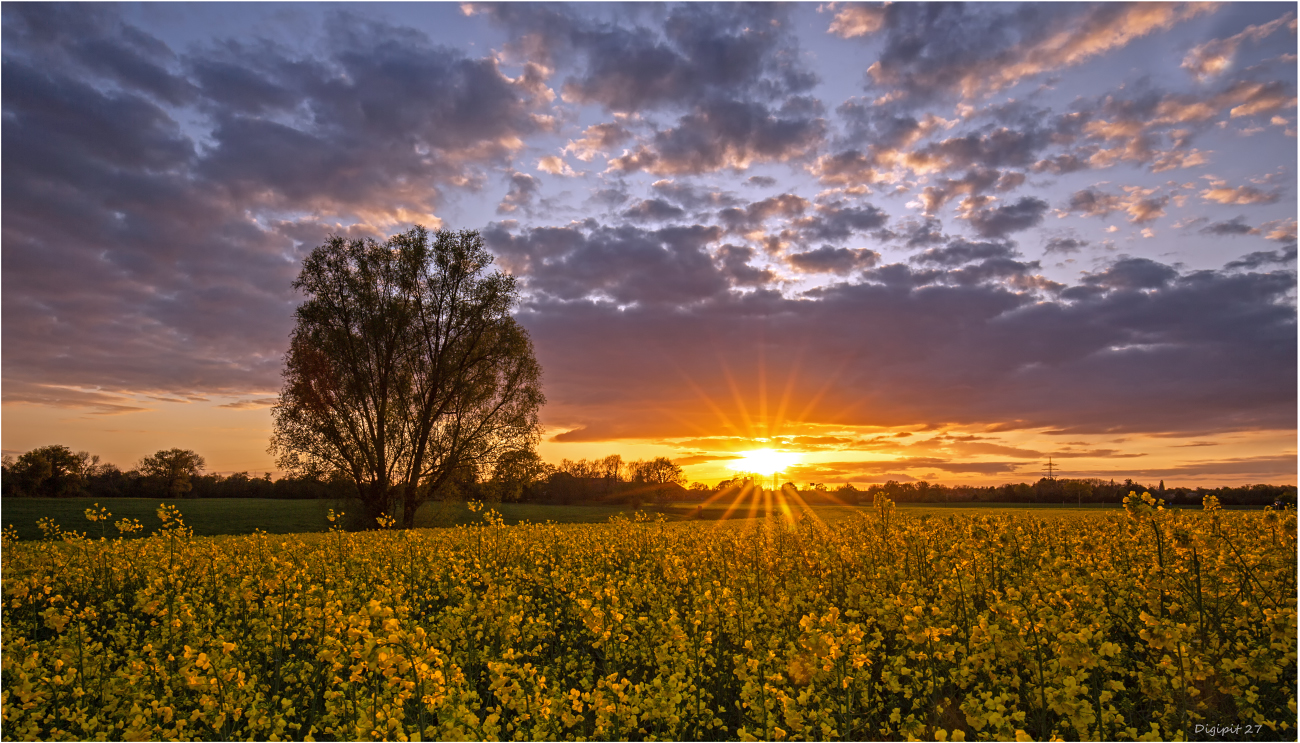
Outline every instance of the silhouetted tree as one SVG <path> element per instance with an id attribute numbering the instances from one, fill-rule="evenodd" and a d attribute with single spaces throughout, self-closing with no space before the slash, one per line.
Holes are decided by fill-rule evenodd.
<path id="1" fill-rule="evenodd" d="M 161 485 L 166 497 L 175 498 L 183 498 L 193 490 L 192 480 L 198 477 L 206 465 L 204 458 L 192 451 L 175 448 L 158 451 L 153 455 L 142 458 L 137 466 L 137 470 L 144 476 Z"/>
<path id="2" fill-rule="evenodd" d="M 418 226 L 383 243 L 332 237 L 308 256 L 294 286 L 308 297 L 297 311 L 278 404 L 273 408 L 274 430 L 271 447 L 281 467 L 295 474 L 325 476 L 341 471 L 353 481 L 369 517 L 400 512 L 403 526 L 411 526 L 419 504 L 439 493 L 466 468 L 489 472 L 503 454 L 533 448 L 539 433 L 537 412 L 544 399 L 540 389 L 540 372 L 529 337 L 510 315 L 519 298 L 515 279 L 499 272 L 486 272 L 493 260 L 476 231 L 430 233 Z"/>
<path id="3" fill-rule="evenodd" d="M 10 494 L 20 496 L 57 497 L 75 496 L 81 493 L 87 476 L 98 463 L 98 457 L 93 457 L 85 452 L 73 452 L 69 447 L 61 445 L 49 445 L 26 452 L 6 467 L 6 489 Z"/>
<path id="4" fill-rule="evenodd" d="M 488 484 L 488 489 L 494 500 L 507 501 L 520 501 L 526 492 L 536 484 L 542 481 L 548 475 L 551 468 L 531 449 L 508 452 L 497 460 L 492 479 Z"/>
<path id="5" fill-rule="evenodd" d="M 644 461 L 637 461 L 632 464 L 634 481 L 652 484 L 681 484 L 684 480 L 684 475 L 681 467 L 673 463 L 667 457 L 659 457 Z"/>

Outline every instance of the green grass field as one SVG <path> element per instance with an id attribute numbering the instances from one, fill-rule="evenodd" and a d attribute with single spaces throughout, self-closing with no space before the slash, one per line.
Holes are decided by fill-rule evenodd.
<path id="1" fill-rule="evenodd" d="M 349 510 L 349 504 L 322 500 L 230 499 L 197 499 L 166 502 L 179 508 L 186 522 L 199 536 L 250 534 L 255 529 L 278 534 L 322 532 L 329 528 L 328 509 Z M 85 520 L 84 512 L 94 501 L 88 498 L 48 499 L 9 498 L 0 505 L 0 521 L 7 527 L 13 524 L 22 540 L 41 538 L 36 522 L 47 515 L 65 530 L 85 532 L 92 537 L 99 537 L 99 525 Z M 617 514 L 632 515 L 631 507 L 615 505 L 554 505 L 507 503 L 494 506 L 507 524 L 530 523 L 604 523 Z M 898 504 L 899 511 L 909 514 L 943 516 L 962 513 L 1003 514 L 1030 512 L 1048 518 L 1120 508 L 1119 504 L 1088 504 L 1082 505 L 996 503 Z M 647 505 L 642 510 L 670 521 L 699 520 L 708 521 L 762 518 L 768 511 L 762 507 L 688 504 L 678 503 L 661 510 Z M 443 527 L 482 522 L 478 515 L 470 512 L 463 503 L 429 503 L 422 506 L 416 517 L 416 527 Z M 113 514 L 113 521 L 126 517 L 138 519 L 146 528 L 144 534 L 152 532 L 159 523 L 154 513 L 160 503 L 152 499 L 124 498 L 98 501 Z M 872 506 L 817 506 L 811 507 L 819 520 L 836 523 Z M 116 536 L 116 530 L 109 523 L 108 536 Z"/>
<path id="2" fill-rule="evenodd" d="M 279 534 L 321 532 L 329 528 L 328 509 L 347 510 L 349 504 L 320 500 L 230 499 L 196 499 L 166 502 L 179 508 L 188 524 L 199 536 L 249 534 L 255 529 Z M 88 498 L 48 499 L 9 498 L 0 503 L 0 519 L 5 527 L 15 526 L 21 539 L 37 539 L 41 537 L 36 521 L 48 516 L 64 529 L 86 532 L 92 537 L 99 537 L 99 525 L 85 520 L 84 512 L 96 501 Z M 507 524 L 552 522 L 559 523 L 604 523 L 617 514 L 631 515 L 632 509 L 623 505 L 552 505 L 508 503 L 495 505 Z M 899 504 L 905 513 L 942 515 L 971 512 L 996 513 L 1033 512 L 1050 517 L 1119 507 L 1112 504 L 1094 504 L 1081 507 L 1050 504 Z M 674 504 L 661 511 L 649 506 L 642 509 L 671 521 L 688 520 L 710 521 L 761 518 L 767 513 L 763 508 L 735 507 L 718 505 Z M 461 503 L 428 503 L 421 508 L 416 519 L 416 527 L 440 527 L 481 522 Z M 159 523 L 154 513 L 160 503 L 154 499 L 125 498 L 99 500 L 113 515 L 113 521 L 126 517 L 138 519 L 150 534 Z M 871 506 L 813 506 L 816 517 L 829 522 L 842 520 Z M 117 532 L 109 523 L 108 534 L 113 537 Z"/>

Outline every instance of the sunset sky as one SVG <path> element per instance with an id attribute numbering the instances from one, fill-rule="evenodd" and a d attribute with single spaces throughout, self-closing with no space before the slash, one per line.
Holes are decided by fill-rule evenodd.
<path id="1" fill-rule="evenodd" d="M 275 470 L 266 446 L 297 295 L 290 287 L 304 256 L 332 234 L 383 238 L 414 225 L 481 230 L 500 267 L 519 277 L 525 298 L 517 318 L 530 332 L 545 377 L 543 458 L 671 456 L 692 479 L 716 484 L 742 452 L 766 447 L 794 455 L 786 480 L 864 485 L 887 480 L 990 484 L 1038 480 L 1050 454 L 1062 475 L 1201 485 L 1297 481 L 1296 24 L 1295 3 L 829 5 L 93 4 L 3 4 L 3 453 L 59 443 L 128 468 L 159 448 L 194 448 L 215 472 Z"/>

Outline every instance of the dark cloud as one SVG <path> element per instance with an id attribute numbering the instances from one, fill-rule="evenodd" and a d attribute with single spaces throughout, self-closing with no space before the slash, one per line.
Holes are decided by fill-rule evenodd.
<path id="1" fill-rule="evenodd" d="M 433 44 L 421 33 L 344 18 L 328 23 L 319 58 L 269 44 L 216 44 L 178 52 L 120 19 L 116 6 L 4 6 L 3 86 L 4 324 L 6 400 L 88 400 L 74 390 L 98 389 L 113 409 L 133 409 L 132 396 L 177 397 L 198 389 L 212 394 L 257 395 L 278 389 L 281 360 L 297 298 L 290 288 L 302 256 L 333 233 L 349 236 L 377 235 L 365 222 L 438 224 L 434 213 L 443 187 L 472 185 L 506 163 L 523 137 L 543 131 L 535 73 L 505 77 L 491 59 L 473 59 Z"/>
<path id="2" fill-rule="evenodd" d="M 1040 223 L 1049 207 L 1046 201 L 1027 196 L 1014 203 L 996 207 L 979 209 L 967 214 L 967 220 L 980 236 L 988 238 L 1002 238 L 1013 232 L 1027 229 Z"/>
<path id="3" fill-rule="evenodd" d="M 1237 260 L 1225 264 L 1225 269 L 1239 269 L 1256 270 L 1271 265 L 1283 265 L 1296 262 L 1297 258 L 1297 246 L 1293 244 L 1280 250 L 1274 251 L 1259 251 L 1250 253 Z"/>
<path id="4" fill-rule="evenodd" d="M 1164 288 L 1178 277 L 1178 272 L 1171 267 L 1146 258 L 1122 258 L 1103 271 L 1086 276 L 1083 280 L 1084 285 L 1107 289 L 1136 290 Z"/>
<path id="5" fill-rule="evenodd" d="M 845 275 L 857 269 L 873 267 L 880 259 L 879 253 L 866 249 L 851 249 L 826 246 L 821 248 L 799 253 L 790 254 L 787 258 L 789 265 L 797 271 L 803 273 L 829 273 Z"/>
<path id="6" fill-rule="evenodd" d="M 1170 202 L 1170 196 L 1166 194 L 1158 194 L 1156 189 L 1145 189 L 1138 187 L 1128 187 L 1124 196 L 1104 192 L 1094 187 L 1090 187 L 1073 193 L 1064 212 L 1069 213 L 1076 212 L 1086 216 L 1105 217 L 1113 212 L 1122 211 L 1126 213 L 1130 223 L 1143 224 L 1151 222 L 1165 214 L 1164 209 Z"/>
<path id="7" fill-rule="evenodd" d="M 1014 246 L 1007 243 L 983 242 L 971 242 L 961 239 L 956 239 L 944 247 L 928 249 L 912 257 L 911 261 L 917 263 L 927 263 L 940 266 L 953 267 L 967 263 L 995 258 L 1009 258 L 1017 254 Z"/>
<path id="8" fill-rule="evenodd" d="M 685 309 L 650 304 L 625 310 L 586 303 L 536 303 L 521 315 L 556 386 L 547 388 L 552 420 L 586 426 L 590 437 L 668 437 L 721 429 L 747 436 L 769 436 L 779 408 L 804 423 L 900 427 L 946 420 L 951 425 L 992 425 L 1015 419 L 1022 428 L 1050 428 L 1064 432 L 1152 432 L 1291 428 L 1295 423 L 1296 315 L 1288 297 L 1294 289 L 1294 273 L 1183 272 L 1152 261 L 1128 258 L 1085 277 L 1084 291 L 1049 299 L 1035 291 L 1015 291 L 1005 282 L 965 282 L 959 272 L 1010 261 L 992 258 L 957 269 L 917 272 L 896 264 L 867 270 L 867 283 L 839 283 L 790 299 L 764 289 L 742 296 L 721 293 Z"/>
<path id="9" fill-rule="evenodd" d="M 676 126 L 656 133 L 650 144 L 638 146 L 626 154 L 610 161 L 611 168 L 627 173 L 643 171 L 661 175 L 699 174 L 724 169 L 743 170 L 756 162 L 781 162 L 810 155 L 819 146 L 825 134 L 826 122 L 816 114 L 816 106 L 795 105 L 773 110 L 760 103 L 721 100 L 703 103 L 694 111 L 680 118 Z"/>
<path id="10" fill-rule="evenodd" d="M 1230 220 L 1212 223 L 1199 230 L 1202 233 L 1216 235 L 1245 235 L 1258 234 L 1259 230 L 1245 223 L 1245 216 L 1239 216 Z"/>
<path id="11" fill-rule="evenodd" d="M 635 221 L 666 221 L 679 218 L 686 214 L 684 210 L 662 199 L 646 199 L 640 201 L 622 213 L 624 217 Z"/>
<path id="12" fill-rule="evenodd" d="M 794 222 L 802 234 L 804 240 L 831 241 L 840 241 L 850 238 L 853 234 L 881 228 L 886 224 L 888 217 L 884 211 L 872 205 L 850 206 L 841 201 L 836 201 L 816 205 L 812 214 Z"/>
<path id="13" fill-rule="evenodd" d="M 1067 209 L 1071 212 L 1078 212 L 1086 216 L 1093 216 L 1104 217 L 1121 207 L 1121 199 L 1113 194 L 1107 194 L 1094 188 L 1089 188 L 1072 193 Z"/>
<path id="14" fill-rule="evenodd" d="M 1090 166 L 1085 158 L 1076 153 L 1069 153 L 1045 158 L 1034 163 L 1032 170 L 1037 173 L 1049 173 L 1055 175 L 1062 175 L 1088 169 Z"/>
<path id="15" fill-rule="evenodd" d="M 539 191 L 540 185 L 539 179 L 524 173 L 514 172 L 509 175 L 509 190 L 496 209 L 499 214 L 506 214 L 514 212 L 522 207 L 526 212 L 530 210 Z"/>
<path id="16" fill-rule="evenodd" d="M 674 126 L 656 131 L 650 140 L 611 160 L 611 167 L 622 172 L 645 171 L 662 175 L 696 174 L 728 168 L 743 170 L 753 162 L 785 161 L 812 154 L 826 135 L 820 102 L 806 95 L 818 79 L 804 68 L 786 8 L 773 4 L 688 4 L 671 7 L 656 28 L 622 21 L 598 22 L 562 7 L 501 4 L 474 6 L 509 31 L 520 59 L 564 60 L 577 65 L 579 71 L 563 81 L 563 97 L 568 102 L 596 104 L 616 114 L 636 114 L 658 110 L 684 111 Z M 606 149 L 608 140 L 601 131 L 598 138 L 589 132 L 590 143 L 573 143 L 579 155 Z"/>
<path id="17" fill-rule="evenodd" d="M 721 222 L 731 231 L 743 233 L 760 228 L 766 220 L 776 218 L 793 219 L 803 214 L 811 204 L 802 197 L 792 194 L 783 194 L 748 204 L 744 207 L 732 207 L 722 210 L 718 215 Z"/>
<path id="18" fill-rule="evenodd" d="M 973 168 L 958 178 L 946 178 L 936 179 L 935 185 L 929 186 L 923 189 L 920 198 L 925 214 L 933 215 L 946 203 L 957 196 L 965 194 L 969 199 L 993 190 L 1006 191 L 1021 185 L 1023 178 L 1019 173 L 1009 176 L 998 170 L 986 168 Z"/>
<path id="19" fill-rule="evenodd" d="M 900 109 L 903 103 L 880 104 L 851 100 L 835 110 L 845 119 L 846 133 L 837 142 L 844 149 L 818 159 L 814 171 L 824 183 L 842 185 L 869 185 L 906 175 L 927 176 L 950 173 L 966 173 L 955 177 L 942 177 L 937 186 L 926 188 L 926 210 L 932 212 L 957 193 L 976 194 L 986 189 L 1011 190 L 1023 184 L 1027 169 L 1044 170 L 1052 166 L 1040 159 L 1047 149 L 1072 147 L 1084 131 L 1088 116 L 1077 112 L 1060 115 L 1013 102 L 981 110 L 966 133 L 935 140 L 931 138 L 963 122 L 943 119 L 929 113 L 920 119 Z"/>
<path id="20" fill-rule="evenodd" d="M 594 203 L 598 204 L 607 208 L 617 207 L 628 201 L 631 197 L 628 191 L 620 188 L 604 188 L 595 190 L 589 200 Z"/>
<path id="21" fill-rule="evenodd" d="M 26 59 L 31 62 L 48 61 L 80 77 L 109 82 L 168 104 L 178 105 L 194 101 L 196 91 L 193 84 L 177 72 L 178 58 L 166 44 L 154 37 L 120 21 L 111 7 L 48 4 L 5 7 L 3 38 L 9 52 L 7 59 Z"/>
<path id="22" fill-rule="evenodd" d="M 1295 456 L 1284 454 L 1196 461 L 1167 467 L 1134 468 L 1109 472 L 1098 472 L 1093 476 L 1118 478 L 1135 478 L 1143 480 L 1191 478 L 1201 479 L 1206 477 L 1225 476 L 1240 478 L 1246 482 L 1274 482 L 1294 479 L 1297 471 Z"/>
<path id="23" fill-rule="evenodd" d="M 741 200 L 731 194 L 724 191 L 702 188 L 691 184 L 676 182 L 672 180 L 664 179 L 650 184 L 653 190 L 669 200 L 688 210 L 707 208 L 729 207 L 741 204 Z"/>
<path id="24" fill-rule="evenodd" d="M 367 215 L 370 210 L 429 212 L 437 200 L 439 184 L 483 177 L 475 166 L 492 162 L 505 163 L 524 137 L 546 128 L 534 115 L 543 101 L 537 88 L 536 71 L 511 79 L 501 73 L 492 59 L 471 59 L 443 47 L 436 47 L 421 33 L 339 16 L 327 23 L 328 47 L 338 52 L 333 59 L 301 61 L 274 47 L 240 48 L 218 53 L 223 64 L 285 90 L 289 100 L 310 114 L 300 125 L 287 124 L 279 117 L 259 115 L 260 107 L 211 98 L 214 148 L 197 170 L 241 199 L 257 199 L 265 205 Z M 243 94 L 252 88 L 242 85 L 233 88 Z"/>
<path id="25" fill-rule="evenodd" d="M 786 8 L 770 4 L 679 5 L 672 8 L 653 27 L 625 19 L 600 22 L 558 5 L 524 5 L 509 3 L 473 5 L 474 12 L 482 12 L 511 33 L 513 49 L 520 58 L 537 60 L 552 66 L 563 60 L 577 64 L 578 72 L 563 82 L 565 99 L 599 104 L 614 112 L 632 113 L 668 106 L 687 107 L 737 95 L 773 101 L 808 91 L 818 80 L 798 63 L 798 44 L 790 30 Z"/>
<path id="26" fill-rule="evenodd" d="M 915 106 L 942 96 L 976 97 L 1010 87 L 1024 80 L 1083 63 L 1097 55 L 1120 48 L 1152 31 L 1167 29 L 1208 9 L 1193 5 L 1145 5 L 1109 4 L 1061 8 L 1044 6 L 895 3 L 876 9 L 858 5 L 842 7 L 829 30 L 844 37 L 883 38 L 884 47 L 877 60 L 867 71 L 868 87 L 894 92 Z"/>
<path id="27" fill-rule="evenodd" d="M 897 239 L 903 239 L 905 246 L 909 249 L 942 243 L 949 239 L 942 232 L 942 226 L 941 221 L 930 216 L 920 219 L 913 219 L 905 220 L 900 226 L 901 232 L 891 233 L 890 237 Z"/>
<path id="28" fill-rule="evenodd" d="M 751 247 L 726 244 L 717 249 L 716 255 L 724 275 L 728 277 L 735 286 L 742 287 L 758 287 L 771 283 L 777 279 L 776 273 L 769 269 L 760 269 L 750 265 L 757 252 Z"/>
<path id="29" fill-rule="evenodd" d="M 777 184 L 776 179 L 768 176 L 750 176 L 746 181 L 746 185 L 757 187 L 769 188 Z"/>
<path id="30" fill-rule="evenodd" d="M 1068 254 L 1080 251 L 1089 245 L 1088 241 L 1070 237 L 1054 237 L 1047 240 L 1044 246 L 1045 252 L 1049 254 L 1054 253 Z"/>
<path id="31" fill-rule="evenodd" d="M 700 226 L 676 227 L 646 230 L 630 226 L 611 228 L 590 221 L 580 226 L 525 229 L 516 234 L 495 222 L 482 233 L 488 246 L 512 272 L 521 277 L 527 289 L 538 296 L 570 301 L 600 298 L 617 305 L 693 303 L 723 293 L 730 287 L 727 278 L 717 266 L 706 248 L 723 236 L 721 228 Z"/>

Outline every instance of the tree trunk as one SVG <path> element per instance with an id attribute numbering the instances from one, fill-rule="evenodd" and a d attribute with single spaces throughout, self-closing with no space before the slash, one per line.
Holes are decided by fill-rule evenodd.
<path id="1" fill-rule="evenodd" d="M 417 483 L 409 483 L 408 481 L 403 490 L 403 503 L 401 521 L 402 527 L 405 529 L 413 528 L 415 515 L 420 503 Z"/>
<path id="2" fill-rule="evenodd" d="M 358 488 L 362 498 L 362 506 L 364 514 L 364 521 L 363 528 L 373 529 L 378 527 L 378 517 L 390 513 L 389 505 L 388 488 L 384 483 L 373 482 L 368 484 L 363 488 Z"/>

